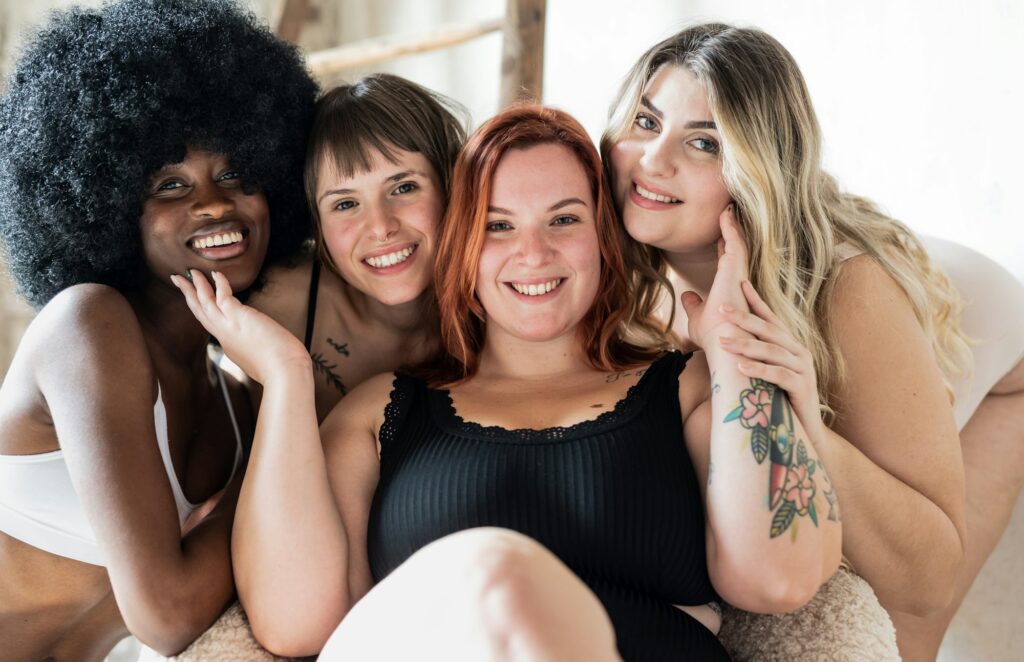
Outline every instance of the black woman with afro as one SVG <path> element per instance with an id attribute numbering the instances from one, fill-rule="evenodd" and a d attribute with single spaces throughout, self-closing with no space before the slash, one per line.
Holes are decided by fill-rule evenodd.
<path id="1" fill-rule="evenodd" d="M 311 232 L 300 177 L 317 90 L 298 53 L 235 4 L 214 0 L 124 0 L 95 9 L 76 8 L 57 14 L 27 43 L 0 96 L 0 230 L 6 262 L 22 295 L 41 310 L 22 340 L 0 392 L 0 640 L 4 659 L 102 660 L 118 640 L 130 632 L 161 654 L 180 652 L 213 623 L 234 598 L 229 536 L 247 443 L 253 432 L 253 416 L 244 392 L 208 359 L 209 334 L 199 325 L 170 279 L 173 274 L 219 274 L 236 292 L 249 290 L 260 281 L 264 262 L 295 254 Z"/>

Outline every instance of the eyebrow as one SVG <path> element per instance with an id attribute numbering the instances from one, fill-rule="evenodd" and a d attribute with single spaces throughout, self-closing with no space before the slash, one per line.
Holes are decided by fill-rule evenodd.
<path id="1" fill-rule="evenodd" d="M 388 183 L 395 182 L 412 176 L 418 176 L 425 179 L 429 179 L 429 176 L 424 172 L 416 170 L 406 170 L 394 174 L 386 178 L 383 182 Z M 320 202 L 325 198 L 331 195 L 348 195 L 356 192 L 356 189 L 346 188 L 327 190 L 316 200 Z"/>
<path id="2" fill-rule="evenodd" d="M 687 129 L 703 129 L 718 130 L 714 121 L 708 121 L 693 121 L 687 122 L 683 127 Z M 649 110 L 659 119 L 663 119 L 664 115 L 662 111 L 655 106 L 645 94 L 641 98 L 641 104 Z"/>
<path id="3" fill-rule="evenodd" d="M 567 206 L 575 204 L 586 206 L 586 203 L 582 200 L 575 197 L 564 199 L 554 204 L 548 208 L 548 212 L 559 210 Z M 513 216 L 514 212 L 504 208 L 493 206 L 488 206 L 488 212 Z"/>

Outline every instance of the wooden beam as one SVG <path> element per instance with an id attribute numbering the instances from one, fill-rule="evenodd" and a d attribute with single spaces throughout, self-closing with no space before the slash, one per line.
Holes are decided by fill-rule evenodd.
<path id="1" fill-rule="evenodd" d="M 272 10 L 270 24 L 275 34 L 283 40 L 293 43 L 297 43 L 304 26 L 310 15 L 311 5 L 310 0 L 277 0 Z"/>
<path id="2" fill-rule="evenodd" d="M 430 33 L 413 37 L 392 35 L 368 39 L 331 49 L 314 52 L 307 56 L 307 64 L 314 75 L 322 79 L 346 70 L 395 59 L 408 55 L 451 47 L 503 29 L 506 21 L 501 18 L 472 23 L 443 26 Z"/>
<path id="3" fill-rule="evenodd" d="M 506 19 L 502 54 L 500 102 L 503 107 L 520 100 L 542 101 L 543 86 L 544 42 L 546 15 L 546 0 L 507 0 Z"/>

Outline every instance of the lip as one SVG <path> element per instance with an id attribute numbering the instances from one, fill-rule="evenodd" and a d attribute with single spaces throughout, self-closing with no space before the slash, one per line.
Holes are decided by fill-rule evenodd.
<path id="1" fill-rule="evenodd" d="M 418 260 L 420 243 L 411 241 L 398 244 L 394 244 L 365 254 L 360 260 L 360 264 L 372 273 L 378 275 L 391 275 L 400 273 L 408 268 Z M 413 252 L 403 261 L 396 264 L 383 267 L 375 267 L 366 261 L 369 258 L 373 258 L 382 256 L 404 250 L 410 247 L 414 247 Z"/>
<path id="2" fill-rule="evenodd" d="M 683 203 L 682 201 L 669 203 L 652 200 L 641 196 L 636 190 L 637 185 L 655 194 L 678 199 L 675 195 L 652 186 L 638 179 L 635 179 L 630 182 L 628 193 L 629 200 L 635 205 L 644 209 L 657 210 L 663 210 L 674 209 Z"/>
<path id="3" fill-rule="evenodd" d="M 250 245 L 251 230 L 239 221 L 229 221 L 206 226 L 186 239 L 186 246 L 194 253 L 207 260 L 214 261 L 220 261 L 232 259 L 246 253 Z M 229 232 L 238 232 L 242 234 L 242 241 L 229 245 L 198 248 L 193 244 L 198 240 L 210 236 Z"/>
<path id="4" fill-rule="evenodd" d="M 539 303 L 548 301 L 554 298 L 558 295 L 569 278 L 565 276 L 549 276 L 545 277 L 540 277 L 526 278 L 504 281 L 501 282 L 509 292 L 517 299 L 529 303 Z M 518 292 L 512 285 L 514 283 L 522 285 L 543 284 L 553 280 L 560 280 L 559 284 L 550 291 L 546 293 L 537 295 L 529 295 Z"/>

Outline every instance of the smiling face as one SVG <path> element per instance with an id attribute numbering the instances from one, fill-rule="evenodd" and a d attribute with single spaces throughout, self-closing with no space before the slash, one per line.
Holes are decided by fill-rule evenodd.
<path id="1" fill-rule="evenodd" d="M 393 148 L 394 163 L 378 150 L 371 154 L 369 170 L 346 177 L 340 173 L 331 159 L 324 157 L 316 189 L 316 200 L 322 236 L 327 250 L 341 276 L 350 284 L 367 295 L 387 305 L 396 305 L 416 300 L 431 282 L 436 229 L 443 211 L 443 198 L 437 176 L 429 161 L 422 154 Z"/>
<path id="2" fill-rule="evenodd" d="M 252 284 L 262 267 L 269 238 L 269 214 L 266 199 L 261 192 L 245 193 L 239 172 L 232 169 L 227 155 L 189 149 L 182 163 L 165 166 L 153 174 L 146 192 L 140 224 L 144 254 L 151 273 L 164 283 L 170 274 L 183 274 L 191 267 L 208 274 L 214 270 L 222 272 L 228 279 L 234 291 L 243 290 Z"/>
<path id="3" fill-rule="evenodd" d="M 674 254 L 698 253 L 713 250 L 720 235 L 718 216 L 732 200 L 722 178 L 721 159 L 721 138 L 710 112 L 705 89 L 690 70 L 677 65 L 663 65 L 651 78 L 646 86 L 634 121 L 623 137 L 612 148 L 610 156 L 614 178 L 613 193 L 627 230 L 634 239 Z"/>
<path id="4" fill-rule="evenodd" d="M 596 295 L 600 277 L 601 260 L 595 221 L 595 205 L 585 170 L 571 150 L 558 144 L 544 144 L 521 149 L 511 149 L 501 159 L 494 173 L 484 240 L 477 273 L 477 295 L 487 315 L 487 342 L 494 342 L 497 336 L 505 335 L 531 341 L 546 341 L 572 333 L 591 307 Z"/>

